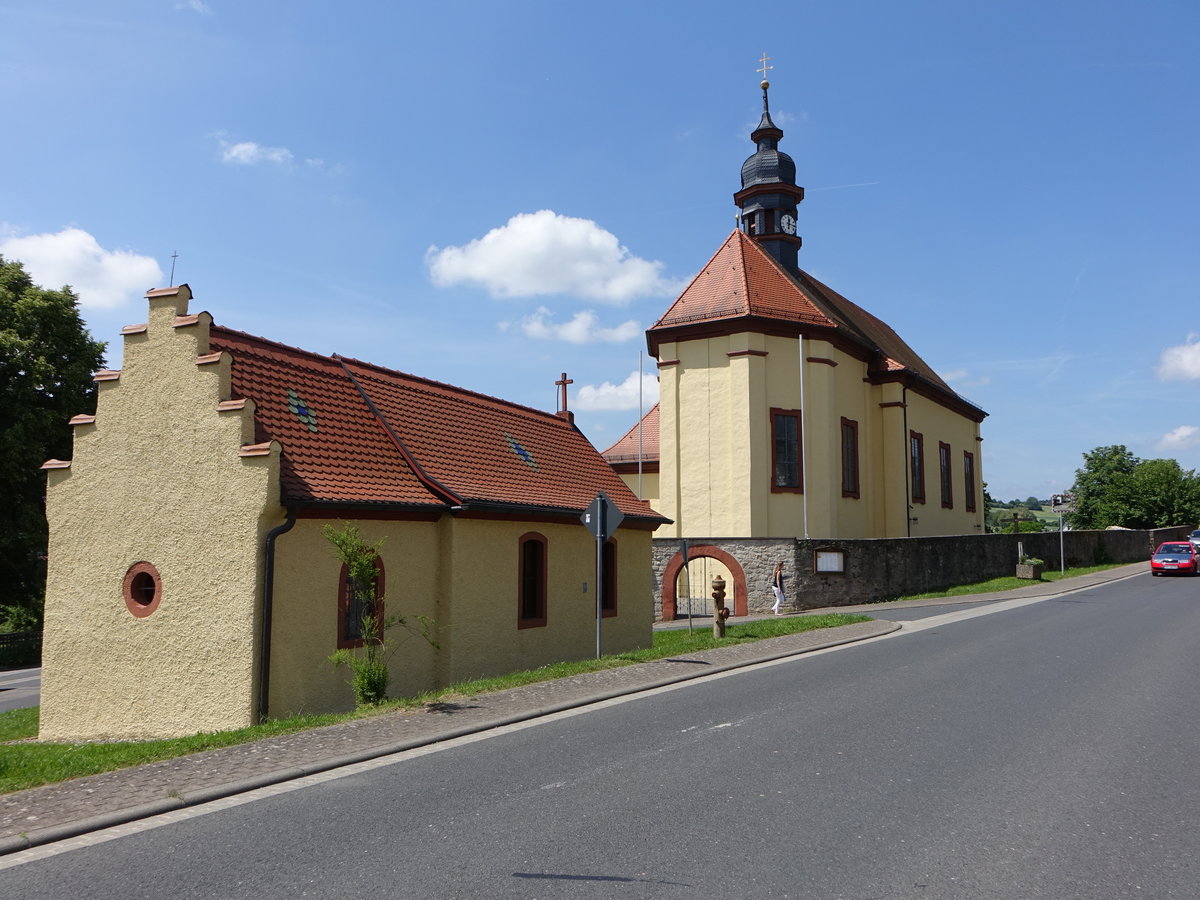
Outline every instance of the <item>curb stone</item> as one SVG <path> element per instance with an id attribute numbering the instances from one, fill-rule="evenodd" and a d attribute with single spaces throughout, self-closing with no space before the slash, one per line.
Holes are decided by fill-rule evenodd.
<path id="1" fill-rule="evenodd" d="M 366 746 L 357 751 L 329 756 L 316 756 L 307 764 L 283 766 L 252 776 L 189 789 L 163 788 L 168 797 L 97 812 L 88 809 L 85 783 L 100 779 L 134 780 L 155 768 L 155 776 L 170 769 L 170 763 L 251 747 L 244 744 L 31 789 L 0 797 L 0 813 L 21 805 L 24 798 L 36 804 L 34 793 L 59 793 L 74 786 L 84 793 L 74 818 L 69 808 L 62 811 L 62 821 L 35 828 L 27 828 L 0 836 L 0 856 L 75 837 L 308 776 L 584 706 L 742 668 L 883 636 L 899 630 L 902 624 L 882 619 L 827 630 L 806 632 L 638 664 L 510 689 L 473 699 L 495 698 L 502 694 L 533 694 L 534 703 L 506 714 L 485 717 L 469 725 L 445 729 L 437 728 L 422 736 Z M 537 702 L 537 689 L 556 684 L 570 692 L 571 682 L 582 683 L 582 689 L 566 699 L 555 702 Z M 712 658 L 732 660 L 669 675 L 656 675 L 655 669 L 669 668 L 671 663 L 709 662 Z M 588 687 L 590 681 L 603 681 L 611 672 L 613 681 L 632 683 L 601 690 Z M 267 740 L 284 744 L 291 739 L 323 728 Z M 792 645 L 782 650 L 778 642 Z M 336 730 L 343 725 L 325 726 Z"/>

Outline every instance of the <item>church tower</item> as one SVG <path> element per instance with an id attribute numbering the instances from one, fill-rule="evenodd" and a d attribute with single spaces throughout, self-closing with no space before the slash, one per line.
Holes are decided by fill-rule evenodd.
<path id="1" fill-rule="evenodd" d="M 791 157 L 777 148 L 783 133 L 772 121 L 769 110 L 768 93 L 770 83 L 765 79 L 765 61 L 761 85 L 763 96 L 763 111 L 760 123 L 750 136 L 758 148 L 743 164 L 741 171 L 741 190 L 734 194 L 734 201 L 741 210 L 739 220 L 741 230 L 758 243 L 789 272 L 795 272 L 798 266 L 797 256 L 802 240 L 797 234 L 797 206 L 804 198 L 804 189 L 796 185 L 796 167 Z"/>
<path id="2" fill-rule="evenodd" d="M 740 223 L 647 333 L 647 346 L 659 369 L 660 403 L 605 455 L 632 484 L 638 466 L 656 476 L 638 488 L 655 509 L 672 520 L 657 536 L 692 540 L 794 538 L 816 540 L 865 539 L 983 533 L 979 424 L 987 413 L 958 395 L 890 326 L 798 267 L 797 209 L 804 197 L 792 158 L 778 148 L 783 134 L 770 117 L 764 56 L 762 118 L 750 136 L 758 148 L 741 166 L 741 188 L 734 195 Z"/>

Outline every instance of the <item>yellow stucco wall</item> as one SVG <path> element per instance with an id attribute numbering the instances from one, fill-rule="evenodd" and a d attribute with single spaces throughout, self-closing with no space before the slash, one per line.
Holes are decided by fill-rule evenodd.
<path id="1" fill-rule="evenodd" d="M 595 541 L 582 525 L 443 516 L 438 522 L 369 520 L 350 520 L 370 544 L 381 539 L 387 615 L 429 616 L 438 648 L 401 628 L 389 633 L 397 648 L 389 659 L 389 696 L 407 696 L 460 681 L 595 655 Z M 344 710 L 354 706 L 347 669 L 334 670 L 328 660 L 337 643 L 337 592 L 341 566 L 321 534 L 324 524 L 340 525 L 342 520 L 299 519 L 294 529 L 278 538 L 271 663 L 270 715 Z M 649 531 L 617 530 L 619 589 L 617 615 L 602 619 L 603 653 L 614 653 L 650 645 L 653 597 Z M 519 540 L 530 531 L 547 538 L 548 585 L 546 626 L 517 629 Z"/>
<path id="2" fill-rule="evenodd" d="M 355 520 L 302 518 L 276 541 L 276 565 L 273 597 L 269 713 L 273 717 L 302 712 L 328 712 L 354 708 L 349 669 L 335 669 L 328 658 L 337 649 L 339 621 L 338 596 L 342 565 L 322 531 L 327 525 L 339 529 L 346 521 L 358 528 L 364 540 L 372 544 L 383 540 L 379 555 L 383 567 L 385 616 L 405 615 L 417 631 L 396 626 L 386 636 L 394 649 L 389 658 L 389 696 L 411 696 L 436 686 L 435 649 L 421 637 L 417 615 L 439 620 L 442 595 L 437 562 L 441 551 L 437 523 L 419 521 Z"/>
<path id="3" fill-rule="evenodd" d="M 640 477 L 640 491 L 639 487 L 639 474 L 635 472 L 619 472 L 619 476 L 630 489 L 640 499 L 644 500 L 653 508 L 657 510 L 659 506 L 659 499 L 661 495 L 661 484 L 658 472 L 643 472 Z"/>
<path id="4" fill-rule="evenodd" d="M 982 533 L 982 457 L 977 423 L 898 384 L 871 385 L 866 379 L 866 364 L 824 341 L 755 334 L 743 333 L 661 345 L 660 396 L 661 491 L 655 506 L 675 522 L 661 527 L 656 536 L 863 538 Z M 803 410 L 804 493 L 772 492 L 771 409 Z M 858 423 L 860 492 L 858 499 L 841 495 L 841 421 L 843 417 Z M 907 430 L 924 434 L 927 501 L 908 511 Z M 939 498 L 938 441 L 950 443 L 954 506 L 943 509 Z M 976 512 L 967 512 L 964 500 L 963 450 L 975 453 Z"/>
<path id="5" fill-rule="evenodd" d="M 170 736 L 251 725 L 255 711 L 258 584 L 262 539 L 269 524 L 267 511 L 276 509 L 278 446 L 265 456 L 239 457 L 239 447 L 253 440 L 252 407 L 218 412 L 217 403 L 229 397 L 229 358 L 197 365 L 197 357 L 208 353 L 208 318 L 176 328 L 175 316 L 186 312 L 187 290 L 179 294 L 152 300 L 147 330 L 125 338 L 124 363 L 119 380 L 102 382 L 94 424 L 77 425 L 71 468 L 49 471 L 48 504 L 50 529 L 41 693 L 40 738 L 48 740 Z M 136 619 L 125 606 L 122 581 L 131 564 L 151 562 L 162 576 L 161 602 L 150 616 Z"/>
<path id="6" fill-rule="evenodd" d="M 443 649 L 444 683 L 536 667 L 557 661 L 590 658 L 595 652 L 595 593 L 596 543 L 584 526 L 571 523 L 537 523 L 461 518 L 452 521 L 454 541 L 450 579 L 454 596 L 453 615 L 439 619 L 438 639 Z M 616 615 L 602 619 L 602 651 L 608 654 L 650 645 L 653 604 L 650 531 L 619 528 L 616 535 L 619 588 Z M 537 532 L 547 538 L 547 618 L 545 627 L 517 629 L 518 603 L 519 539 L 528 532 Z"/>

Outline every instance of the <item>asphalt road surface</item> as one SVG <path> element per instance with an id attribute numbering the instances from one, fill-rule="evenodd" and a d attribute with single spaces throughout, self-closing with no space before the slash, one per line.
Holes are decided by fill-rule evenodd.
<path id="1" fill-rule="evenodd" d="M 40 668 L 28 668 L 0 671 L 0 711 L 5 711 L 39 705 L 40 679 Z"/>
<path id="2" fill-rule="evenodd" d="M 1147 575 L 1018 608 L 1000 604 L 924 618 L 891 637 L 713 678 L 474 739 L 272 789 L 146 823 L 0 859 L 0 895 L 13 898 L 526 897 L 1107 898 L 1200 897 L 1200 785 L 1196 751 L 1200 718 L 1200 579 L 1156 579 Z"/>

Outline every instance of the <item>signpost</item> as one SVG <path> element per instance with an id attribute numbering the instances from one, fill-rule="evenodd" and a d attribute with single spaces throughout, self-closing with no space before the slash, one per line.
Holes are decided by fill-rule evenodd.
<path id="1" fill-rule="evenodd" d="M 581 520 L 596 540 L 596 659 L 601 658 L 602 642 L 602 634 L 601 630 L 603 593 L 603 549 L 604 545 L 623 520 L 624 515 L 605 493 L 601 491 L 581 516 Z"/>
<path id="2" fill-rule="evenodd" d="M 1065 574 L 1064 535 L 1064 513 L 1072 513 L 1075 509 L 1075 494 L 1068 492 L 1053 494 L 1051 498 L 1051 509 L 1059 515 L 1060 533 L 1060 571 Z"/>

